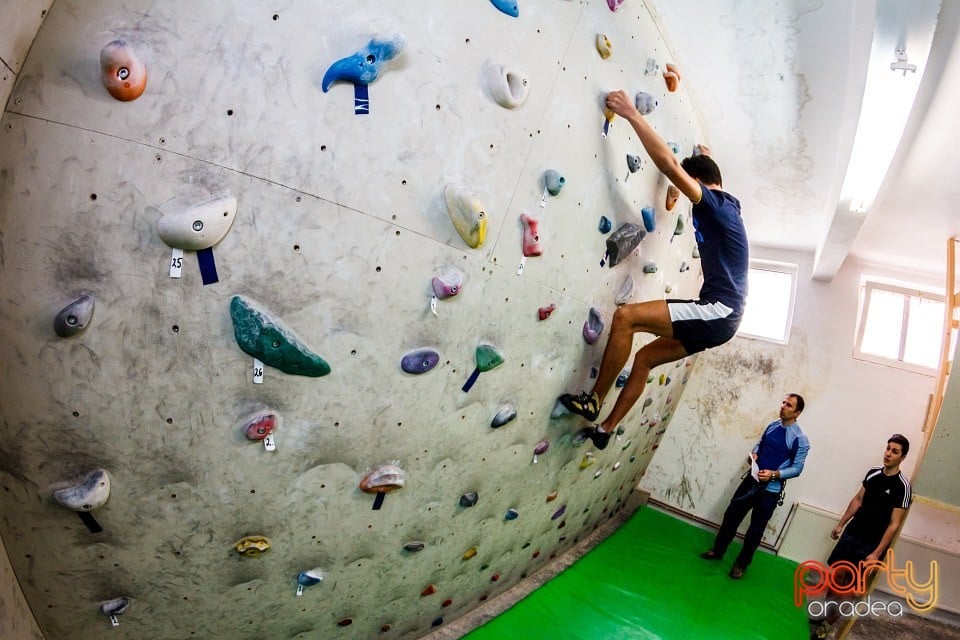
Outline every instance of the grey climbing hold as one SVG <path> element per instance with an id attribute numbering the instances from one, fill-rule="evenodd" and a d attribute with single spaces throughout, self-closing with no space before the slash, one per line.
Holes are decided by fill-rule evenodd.
<path id="1" fill-rule="evenodd" d="M 658 105 L 658 101 L 651 95 L 645 92 L 641 91 L 636 94 L 635 101 L 635 106 L 642 116 L 646 116 L 653 112 Z"/>
<path id="2" fill-rule="evenodd" d="M 130 602 L 129 598 L 123 597 L 116 598 L 100 603 L 98 609 L 100 613 L 109 617 L 114 616 L 118 616 L 122 614 L 128 609 Z"/>
<path id="3" fill-rule="evenodd" d="M 558 195 L 565 183 L 565 177 L 557 171 L 553 169 L 548 169 L 544 175 L 545 187 L 550 195 L 554 196 Z"/>
<path id="4" fill-rule="evenodd" d="M 642 164 L 642 160 L 639 155 L 629 153 L 625 155 L 629 173 L 635 173 L 640 170 Z"/>
<path id="5" fill-rule="evenodd" d="M 90 472 L 78 483 L 58 490 L 53 493 L 54 499 L 62 505 L 75 511 L 89 512 L 100 507 L 107 502 L 110 494 L 110 478 L 105 469 L 97 469 Z"/>
<path id="6" fill-rule="evenodd" d="M 658 268 L 655 262 L 649 262 L 644 265 L 643 270 L 644 274 L 652 274 L 657 272 Z"/>
<path id="7" fill-rule="evenodd" d="M 632 223 L 625 223 L 606 239 L 607 253 L 609 257 L 609 264 L 611 268 L 623 261 L 627 256 L 637 248 L 646 234 L 644 229 Z"/>
<path id="8" fill-rule="evenodd" d="M 522 72 L 506 65 L 492 63 L 488 63 L 485 68 L 486 82 L 492 98 L 502 107 L 512 109 L 522 105 L 527 99 L 529 92 L 529 78 Z"/>
<path id="9" fill-rule="evenodd" d="M 460 497 L 459 502 L 460 506 L 465 507 L 471 507 L 476 505 L 478 501 L 478 492 L 470 492 L 465 494 Z"/>
<path id="10" fill-rule="evenodd" d="M 499 409 L 492 420 L 490 426 L 493 428 L 498 428 L 503 426 L 514 420 L 517 416 L 518 412 L 514 406 L 510 404 L 506 404 Z"/>
<path id="11" fill-rule="evenodd" d="M 618 305 L 626 304 L 633 296 L 635 287 L 632 275 L 628 275 L 622 284 L 616 295 L 615 302 Z"/>
<path id="12" fill-rule="evenodd" d="M 95 304 L 95 298 L 92 293 L 86 292 L 80 296 L 61 310 L 54 319 L 54 330 L 59 337 L 70 337 L 85 330 L 93 316 Z"/>
<path id="13" fill-rule="evenodd" d="M 226 195 L 196 204 L 192 204 L 164 214 L 157 223 L 158 235 L 168 246 L 185 250 L 197 251 L 215 246 L 229 231 L 236 217 L 237 201 L 233 196 Z"/>

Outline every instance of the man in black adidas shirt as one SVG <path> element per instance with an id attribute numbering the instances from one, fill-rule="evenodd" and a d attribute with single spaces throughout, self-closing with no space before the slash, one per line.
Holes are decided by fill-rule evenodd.
<path id="1" fill-rule="evenodd" d="M 890 542 L 901 524 L 911 500 L 911 490 L 909 482 L 900 471 L 900 465 L 909 450 L 909 442 L 904 436 L 897 434 L 888 439 L 882 466 L 871 468 L 867 473 L 858 492 L 850 502 L 839 523 L 831 533 L 832 538 L 839 540 L 828 560 L 828 564 L 841 560 L 847 560 L 855 564 L 862 560 L 875 561 L 883 557 Z"/>
<path id="2" fill-rule="evenodd" d="M 883 459 L 883 465 L 871 468 L 864 477 L 861 488 L 849 503 L 838 524 L 831 532 L 832 539 L 839 539 L 828 559 L 828 565 L 841 561 L 848 561 L 858 566 L 861 561 L 876 561 L 883 558 L 890 543 L 900 526 L 911 501 L 911 486 L 900 470 L 900 465 L 909 450 L 909 441 L 903 435 L 895 434 L 888 439 Z M 812 634 L 811 638 L 826 638 L 832 633 L 839 615 L 836 609 L 829 612 L 826 618 Z M 850 580 L 855 579 L 848 570 L 842 570 L 845 575 L 837 574 L 835 578 L 838 584 L 848 585 Z"/>

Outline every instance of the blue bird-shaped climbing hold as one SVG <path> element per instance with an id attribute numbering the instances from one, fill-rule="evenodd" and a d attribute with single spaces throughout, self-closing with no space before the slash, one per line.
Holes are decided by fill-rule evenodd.
<path id="1" fill-rule="evenodd" d="M 242 350 L 249 355 L 288 374 L 316 377 L 327 375 L 332 370 L 325 360 L 308 349 L 291 330 L 256 307 L 252 301 L 238 295 L 231 300 L 230 313 L 233 324 L 236 341 Z"/>
<path id="2" fill-rule="evenodd" d="M 327 70 L 322 80 L 322 92 L 327 92 L 333 83 L 339 81 L 344 81 L 362 85 L 370 84 L 378 78 L 382 64 L 397 56 L 402 50 L 405 44 L 405 38 L 398 33 L 388 38 L 378 36 L 373 38 L 364 48 L 350 56 L 341 59 L 333 63 Z"/>
<path id="3" fill-rule="evenodd" d="M 612 228 L 612 222 L 605 216 L 601 216 L 599 224 L 598 229 L 601 233 L 609 233 Z"/>
<path id="4" fill-rule="evenodd" d="M 504 519 L 509 521 L 517 519 L 519 516 L 519 512 L 513 508 L 509 508 L 505 514 Z"/>
<path id="5" fill-rule="evenodd" d="M 519 10 L 518 3 L 514 0 L 491 0 L 491 3 L 499 10 L 504 13 L 513 17 L 519 17 Z"/>

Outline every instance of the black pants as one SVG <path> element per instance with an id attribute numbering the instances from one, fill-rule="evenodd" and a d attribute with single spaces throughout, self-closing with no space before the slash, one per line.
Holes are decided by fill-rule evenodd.
<path id="1" fill-rule="evenodd" d="M 713 550 L 720 555 L 723 555 L 734 538 L 738 527 L 749 511 L 753 511 L 748 529 L 745 534 L 743 547 L 735 562 L 745 569 L 751 562 L 755 552 L 761 542 L 765 527 L 779 502 L 779 492 L 765 491 L 766 485 L 755 481 L 748 475 L 737 488 L 725 512 L 722 523 L 715 540 Z"/>

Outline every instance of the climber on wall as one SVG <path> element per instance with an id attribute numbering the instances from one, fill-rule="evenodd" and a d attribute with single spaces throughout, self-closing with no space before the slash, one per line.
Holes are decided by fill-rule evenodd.
<path id="1" fill-rule="evenodd" d="M 621 90 L 606 95 L 606 107 L 629 122 L 655 165 L 693 204 L 692 213 L 701 260 L 704 280 L 697 300 L 654 300 L 621 306 L 616 310 L 598 375 L 591 391 L 561 395 L 558 400 L 569 410 L 592 422 L 596 421 L 605 398 L 627 360 L 632 348 L 634 333 L 643 332 L 658 336 L 636 352 L 631 372 L 609 415 L 600 423 L 582 429 L 578 435 L 581 440 L 589 438 L 598 449 L 604 449 L 616 428 L 642 394 L 650 369 L 727 342 L 736 333 L 741 320 L 747 287 L 748 245 L 738 199 L 723 191 L 720 171 L 706 147 L 698 144 L 694 155 L 678 162 L 671 150 L 642 116 L 626 93 Z"/>

